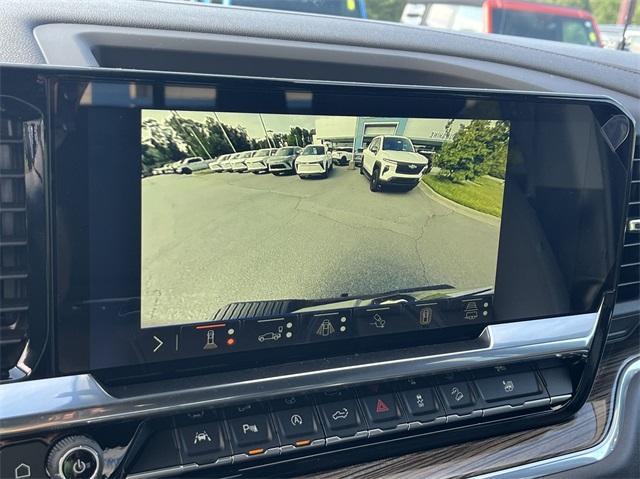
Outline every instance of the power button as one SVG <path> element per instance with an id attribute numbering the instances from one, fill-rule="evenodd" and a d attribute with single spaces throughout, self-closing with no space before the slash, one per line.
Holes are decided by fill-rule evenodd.
<path id="1" fill-rule="evenodd" d="M 61 476 L 65 479 L 92 479 L 97 476 L 97 472 L 99 465 L 99 459 L 96 452 L 92 449 L 81 446 L 77 446 L 66 454 L 61 460 L 59 467 L 61 471 Z"/>
<path id="2" fill-rule="evenodd" d="M 102 469 L 102 451 L 99 445 L 91 439 L 85 436 L 70 436 L 59 441 L 52 449 L 48 458 L 48 469 L 51 476 L 57 479 L 95 479 L 100 476 Z"/>

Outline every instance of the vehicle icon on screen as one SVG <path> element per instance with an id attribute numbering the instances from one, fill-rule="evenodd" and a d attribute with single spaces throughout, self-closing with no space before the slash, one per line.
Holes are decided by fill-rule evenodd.
<path id="1" fill-rule="evenodd" d="M 278 327 L 277 331 L 271 331 L 258 336 L 257 338 L 259 342 L 272 341 L 277 341 L 282 337 L 283 327 L 281 326 L 279 327 Z"/>

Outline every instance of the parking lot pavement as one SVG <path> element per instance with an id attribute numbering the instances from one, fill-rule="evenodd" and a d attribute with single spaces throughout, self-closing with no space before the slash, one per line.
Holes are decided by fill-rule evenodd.
<path id="1" fill-rule="evenodd" d="M 366 180 L 357 171 L 335 167 L 328 179 L 302 180 L 295 176 L 236 174 L 169 175 L 146 178 L 142 181 L 143 221 L 143 266 L 142 291 L 143 327 L 202 321 L 229 302 L 268 299 L 335 297 L 344 293 L 354 295 L 445 283 L 460 288 L 493 286 L 495 274 L 499 228 L 460 214 L 430 199 L 418 188 L 407 193 L 397 192 L 371 193 Z"/>

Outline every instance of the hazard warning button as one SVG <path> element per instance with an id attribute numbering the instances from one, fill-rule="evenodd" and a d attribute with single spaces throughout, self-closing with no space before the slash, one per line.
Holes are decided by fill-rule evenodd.
<path id="1" fill-rule="evenodd" d="M 361 402 L 369 423 L 376 426 L 387 423 L 392 427 L 396 425 L 402 417 L 402 414 L 394 392 L 386 391 L 374 391 L 370 389 L 365 389 L 361 391 L 360 398 Z"/>

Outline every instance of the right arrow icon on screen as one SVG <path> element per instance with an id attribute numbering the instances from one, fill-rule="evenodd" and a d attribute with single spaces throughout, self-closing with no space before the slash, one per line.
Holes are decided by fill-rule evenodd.
<path id="1" fill-rule="evenodd" d="M 158 351 L 163 345 L 164 343 L 161 339 L 154 335 L 153 338 L 156 342 L 157 343 L 154 349 L 153 350 L 154 353 Z"/>

